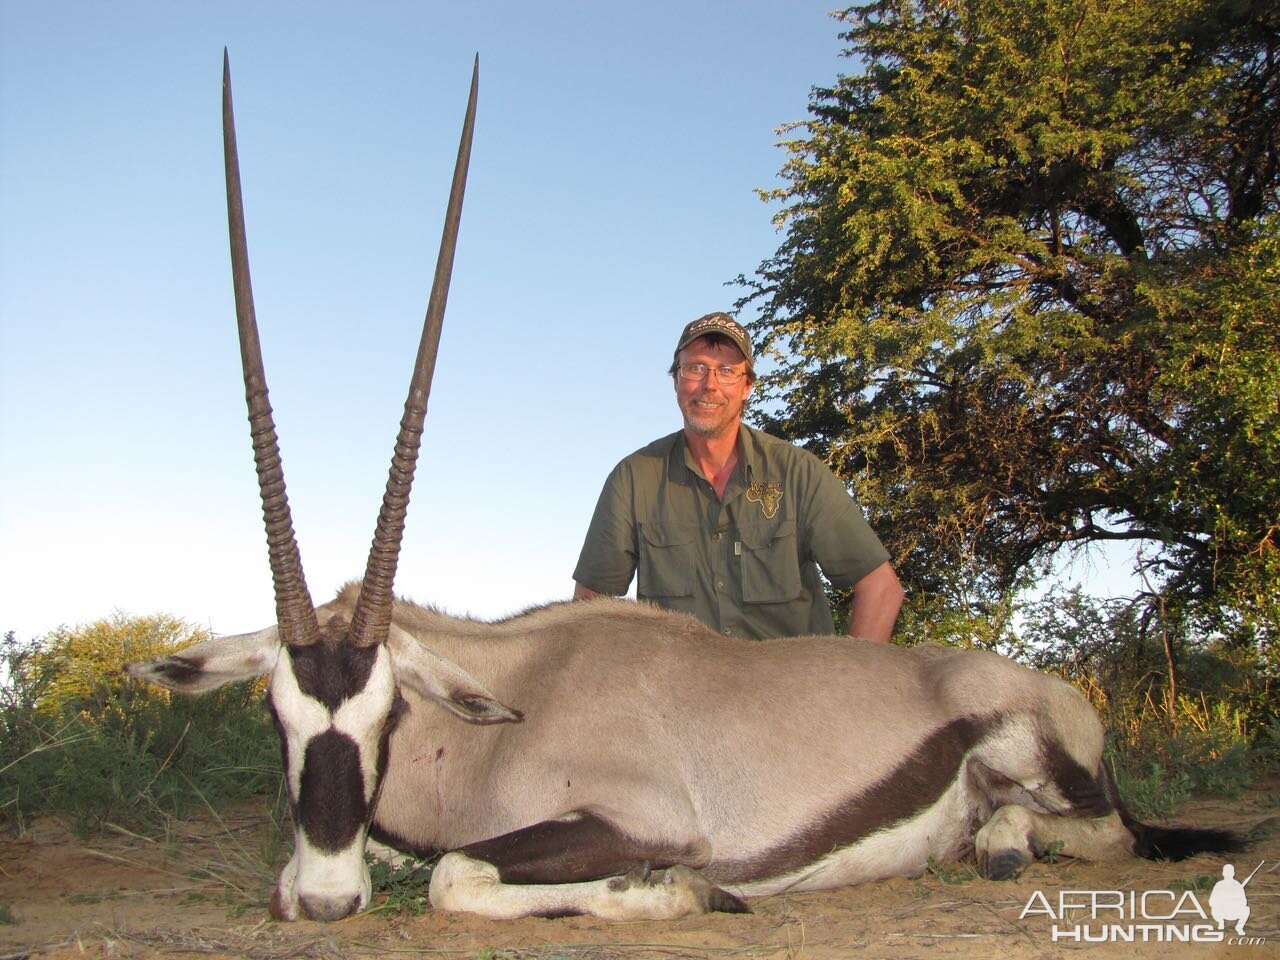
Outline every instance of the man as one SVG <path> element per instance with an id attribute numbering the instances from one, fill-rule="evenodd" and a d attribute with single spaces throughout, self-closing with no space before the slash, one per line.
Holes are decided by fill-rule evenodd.
<path id="1" fill-rule="evenodd" d="M 885 551 L 841 481 L 811 453 L 741 424 L 741 414 L 755 382 L 752 345 L 746 331 L 725 313 L 711 313 L 687 325 L 679 338 L 671 370 L 684 428 L 645 447 L 623 460 L 608 477 L 596 508 L 574 574 L 576 598 L 625 593 L 637 571 L 639 599 L 693 614 L 724 634 L 754 639 L 835 631 L 819 568 L 837 588 L 854 588 L 848 634 L 888 643 L 904 594 Z"/>

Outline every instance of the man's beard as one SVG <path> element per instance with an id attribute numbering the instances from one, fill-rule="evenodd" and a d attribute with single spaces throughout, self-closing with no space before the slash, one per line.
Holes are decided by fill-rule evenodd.
<path id="1" fill-rule="evenodd" d="M 690 400 L 682 412 L 686 431 L 695 435 L 706 438 L 718 436 L 736 423 L 737 415 L 731 415 L 727 413 L 729 405 L 727 402 L 707 408 L 699 407 L 696 398 Z M 705 414 L 702 418 L 695 420 L 690 413 L 691 409 Z"/>

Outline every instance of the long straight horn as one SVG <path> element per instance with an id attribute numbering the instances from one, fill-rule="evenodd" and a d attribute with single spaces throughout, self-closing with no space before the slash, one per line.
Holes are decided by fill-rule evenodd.
<path id="1" fill-rule="evenodd" d="M 393 587 L 413 479 L 448 294 L 472 142 L 478 86 L 478 55 L 474 64 L 469 99 L 461 137 L 434 278 L 418 352 L 365 575 L 351 627 L 351 641 L 360 647 L 385 642 L 392 613 Z"/>
<path id="2" fill-rule="evenodd" d="M 280 454 L 267 389 L 253 301 L 233 113 L 229 58 L 225 49 L 222 104 L 228 219 L 234 288 L 247 406 L 268 542 L 269 557 L 274 585 L 277 617 L 281 640 L 288 645 L 309 645 L 318 638 L 317 618 L 304 578 L 286 493 Z"/>

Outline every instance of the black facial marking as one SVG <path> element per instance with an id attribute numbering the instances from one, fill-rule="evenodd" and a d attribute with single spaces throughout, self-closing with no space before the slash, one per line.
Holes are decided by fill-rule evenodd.
<path id="1" fill-rule="evenodd" d="M 297 683 L 302 692 L 324 704 L 332 713 L 346 700 L 358 694 L 366 685 L 380 647 L 355 647 L 346 642 L 325 640 L 308 646 L 287 648 Z"/>
<path id="2" fill-rule="evenodd" d="M 296 822 L 311 844 L 323 852 L 336 852 L 346 848 L 369 821 L 373 804 L 366 799 L 359 747 L 351 737 L 331 727 L 306 743 L 297 797 L 290 796 Z M 295 681 L 303 694 L 321 703 L 332 715 L 343 703 L 364 691 L 380 648 L 357 648 L 346 642 L 345 629 L 331 620 L 320 642 L 306 647 L 286 647 Z M 408 705 L 396 690 L 379 734 L 374 790 L 375 798 L 388 767 L 390 739 Z M 275 700 L 268 694 L 267 706 L 280 739 L 283 768 L 289 770 L 290 745 Z"/>
<path id="3" fill-rule="evenodd" d="M 402 717 L 408 710 L 408 703 L 400 694 L 397 688 L 394 700 L 380 736 L 374 793 L 375 798 L 380 789 L 388 766 L 390 753 L 389 746 L 390 737 L 398 726 Z"/>
<path id="4" fill-rule="evenodd" d="M 334 853 L 348 847 L 368 818 L 358 746 L 350 737 L 332 728 L 311 739 L 306 747 L 298 803 L 299 824 L 311 844 L 323 852 Z"/>
<path id="5" fill-rule="evenodd" d="M 286 774 L 289 769 L 289 752 L 286 734 L 271 696 L 267 695 L 265 705 L 280 741 L 282 769 Z M 290 802 L 294 809 L 296 820 L 296 799 L 290 796 Z"/>

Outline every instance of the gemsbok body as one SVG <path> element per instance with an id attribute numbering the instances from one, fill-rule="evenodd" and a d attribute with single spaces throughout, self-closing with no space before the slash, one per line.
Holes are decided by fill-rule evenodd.
<path id="1" fill-rule="evenodd" d="M 415 855 L 446 852 L 431 874 L 432 905 L 499 918 L 587 914 L 616 919 L 669 918 L 707 910 L 746 911 L 742 897 L 839 886 L 924 871 L 927 863 L 974 856 L 987 877 L 1011 877 L 1045 851 L 1096 860 L 1134 856 L 1178 858 L 1204 850 L 1232 850 L 1238 839 L 1228 831 L 1146 827 L 1127 816 L 1103 759 L 1104 728 L 1075 688 L 994 654 L 929 647 L 898 648 L 832 636 L 750 642 L 722 637 L 689 617 L 614 598 L 554 604 L 494 624 L 462 619 L 393 599 L 392 586 L 450 277 L 475 113 L 475 73 L 427 316 L 365 577 L 317 609 L 310 601 L 293 532 L 261 360 L 248 269 L 228 66 L 224 58 L 224 130 L 233 272 L 248 405 L 276 595 L 277 624 L 254 634 L 215 638 L 168 657 L 128 665 L 130 674 L 190 694 L 252 676 L 269 675 L 268 705 L 280 734 L 296 844 L 272 900 L 273 915 L 335 920 L 368 906 L 371 885 L 364 855 L 371 839 Z"/>

